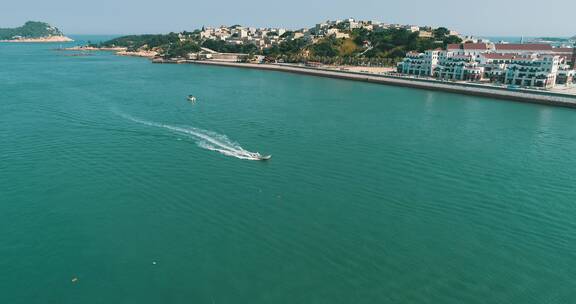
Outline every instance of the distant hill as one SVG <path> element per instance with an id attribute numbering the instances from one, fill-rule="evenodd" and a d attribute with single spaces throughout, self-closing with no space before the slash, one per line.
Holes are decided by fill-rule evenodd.
<path id="1" fill-rule="evenodd" d="M 31 39 L 44 38 L 56 36 L 63 36 L 63 33 L 57 28 L 52 26 L 47 23 L 43 22 L 27 21 L 23 26 L 15 28 L 0 28 L 0 40 L 23 39 Z"/>

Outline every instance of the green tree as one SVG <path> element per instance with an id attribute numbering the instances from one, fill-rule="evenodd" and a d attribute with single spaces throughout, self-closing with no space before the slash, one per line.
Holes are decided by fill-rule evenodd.
<path id="1" fill-rule="evenodd" d="M 339 53 L 337 48 L 338 42 L 336 39 L 331 38 L 329 39 L 325 39 L 311 46 L 311 49 L 314 54 L 318 56 L 325 56 L 330 57 L 337 56 Z"/>
<path id="2" fill-rule="evenodd" d="M 444 47 L 445 47 L 449 44 L 458 44 L 462 42 L 462 40 L 460 37 L 452 35 L 445 37 L 443 41 Z"/>
<path id="3" fill-rule="evenodd" d="M 167 47 L 167 49 L 165 53 L 165 57 L 168 58 L 185 58 L 191 53 L 195 53 L 200 51 L 200 47 L 194 42 L 189 41 L 185 41 L 183 42 L 179 42 L 171 44 Z"/>
<path id="4" fill-rule="evenodd" d="M 433 31 L 433 34 L 436 39 L 442 39 L 446 36 L 448 36 L 450 32 L 447 28 L 443 27 L 439 27 Z"/>

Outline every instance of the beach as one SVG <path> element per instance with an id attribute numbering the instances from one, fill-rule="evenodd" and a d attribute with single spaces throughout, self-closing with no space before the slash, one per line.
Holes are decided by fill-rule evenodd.
<path id="1" fill-rule="evenodd" d="M 0 40 L 0 42 L 19 43 L 44 43 L 65 42 L 73 42 L 74 40 L 68 37 L 64 36 L 48 36 L 50 37 L 32 38 L 26 38 L 7 40 Z"/>

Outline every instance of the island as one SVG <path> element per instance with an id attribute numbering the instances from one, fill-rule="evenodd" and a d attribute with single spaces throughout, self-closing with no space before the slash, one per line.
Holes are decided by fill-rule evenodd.
<path id="1" fill-rule="evenodd" d="M 67 42 L 74 41 L 70 38 L 65 36 L 59 29 L 45 22 L 29 21 L 22 26 L 15 28 L 0 28 L 0 42 L 25 42 L 29 43 L 48 42 Z"/>

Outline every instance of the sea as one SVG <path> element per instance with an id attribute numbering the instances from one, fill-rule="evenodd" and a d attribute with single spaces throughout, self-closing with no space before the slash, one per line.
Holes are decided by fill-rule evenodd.
<path id="1" fill-rule="evenodd" d="M 114 56 L 110 53 L 71 53 L 57 50 L 62 44 L 0 44 L 0 304 L 58 303 L 208 303 L 420 303 L 524 303 L 575 303 L 576 291 L 576 111 L 571 109 L 278 72 L 212 66 L 151 64 L 147 59 Z M 255 160 L 255 152 L 273 156 L 268 162 Z M 74 37 L 79 41 L 105 39 L 101 37 Z M 196 103 L 187 102 L 187 95 L 197 96 Z"/>

